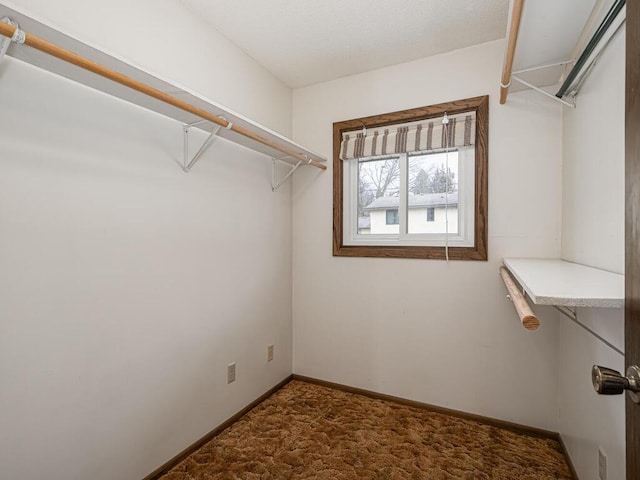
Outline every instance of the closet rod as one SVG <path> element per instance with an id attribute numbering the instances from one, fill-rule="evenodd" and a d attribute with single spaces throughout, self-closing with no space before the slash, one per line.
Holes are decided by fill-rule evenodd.
<path id="1" fill-rule="evenodd" d="M 540 327 L 540 322 L 531 309 L 524 296 L 517 287 L 511 276 L 505 267 L 500 267 L 500 274 L 509 294 L 508 297 L 512 301 L 524 328 L 530 330 L 535 330 Z"/>
<path id="2" fill-rule="evenodd" d="M 616 0 L 604 19 L 588 43 L 584 50 L 567 76 L 556 95 L 556 97 L 563 98 L 576 81 L 579 75 L 583 70 L 588 60 L 596 49 L 598 45 L 606 34 L 608 29 L 612 26 L 617 16 L 626 4 L 626 0 Z"/>
<path id="3" fill-rule="evenodd" d="M 192 114 L 207 120 L 224 128 L 228 128 L 237 133 L 290 156 L 306 164 L 316 167 L 322 170 L 326 170 L 326 166 L 299 153 L 263 137 L 245 128 L 233 124 L 224 119 L 152 87 L 60 47 L 31 34 L 25 34 L 25 44 L 35 49 L 120 84 Z M 0 35 L 11 38 L 18 27 L 0 22 Z"/>
<path id="4" fill-rule="evenodd" d="M 503 68 L 500 93 L 500 104 L 505 104 L 507 99 L 508 91 L 511 81 L 511 77 L 514 58 L 520 24 L 524 2 L 524 0 L 513 0 L 510 23 L 509 24 L 509 35 L 506 53 Z"/>

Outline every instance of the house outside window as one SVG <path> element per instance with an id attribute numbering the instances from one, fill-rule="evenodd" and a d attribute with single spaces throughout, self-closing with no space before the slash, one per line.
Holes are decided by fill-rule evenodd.
<path id="1" fill-rule="evenodd" d="M 445 222 L 448 215 L 449 227 L 449 233 L 453 235 L 457 234 L 458 218 L 457 212 L 458 202 L 458 192 L 453 192 L 448 195 L 441 193 L 432 193 L 421 195 L 409 195 L 408 216 L 408 223 L 413 233 L 444 233 L 446 228 Z M 366 235 L 398 233 L 399 218 L 398 209 L 390 209 L 389 207 L 399 207 L 399 197 L 395 196 L 387 197 L 383 196 L 373 201 L 363 209 L 366 216 L 368 213 L 367 232 L 359 234 Z M 438 221 L 436 223 L 436 209 Z"/>
<path id="2" fill-rule="evenodd" d="M 334 123 L 334 256 L 375 256 L 405 258 L 439 258 L 487 260 L 487 178 L 488 96 L 341 122 Z"/>

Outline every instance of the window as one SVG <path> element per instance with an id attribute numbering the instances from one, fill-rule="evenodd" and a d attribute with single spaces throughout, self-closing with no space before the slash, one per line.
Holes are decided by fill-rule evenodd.
<path id="1" fill-rule="evenodd" d="M 394 209 L 392 210 L 386 210 L 386 224 L 389 225 L 399 225 L 399 222 L 398 209 Z"/>
<path id="2" fill-rule="evenodd" d="M 487 244 L 488 96 L 484 96 L 397 112 L 334 123 L 334 256 L 344 256 L 487 260 Z"/>
<path id="3" fill-rule="evenodd" d="M 434 222 L 435 220 L 435 207 L 428 207 L 427 210 L 427 222 Z"/>

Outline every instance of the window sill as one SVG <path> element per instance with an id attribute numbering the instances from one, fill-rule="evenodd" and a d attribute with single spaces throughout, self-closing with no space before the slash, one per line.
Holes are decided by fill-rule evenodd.
<path id="1" fill-rule="evenodd" d="M 445 260 L 446 256 L 445 247 L 399 246 L 372 246 L 336 245 L 333 252 L 333 256 L 360 257 L 387 258 L 433 259 L 440 260 Z M 449 247 L 448 251 L 450 260 L 462 260 L 487 261 L 487 253 L 486 248 L 475 246 L 473 247 Z"/>

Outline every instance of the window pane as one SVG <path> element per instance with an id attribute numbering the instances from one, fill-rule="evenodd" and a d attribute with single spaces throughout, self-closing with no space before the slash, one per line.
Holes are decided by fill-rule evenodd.
<path id="1" fill-rule="evenodd" d="M 435 221 L 435 208 L 433 207 L 428 207 L 427 210 L 427 220 L 428 222 L 432 222 Z"/>
<path id="2" fill-rule="evenodd" d="M 360 161 L 358 165 L 358 234 L 399 234 L 399 218 L 398 214 L 399 202 L 400 172 L 399 160 L 395 158 L 382 160 Z"/>
<path id="3" fill-rule="evenodd" d="M 446 233 L 448 219 L 448 234 L 457 234 L 458 230 L 458 151 L 444 153 L 410 156 L 408 162 L 408 234 L 414 234 L 427 233 L 442 234 Z"/>

